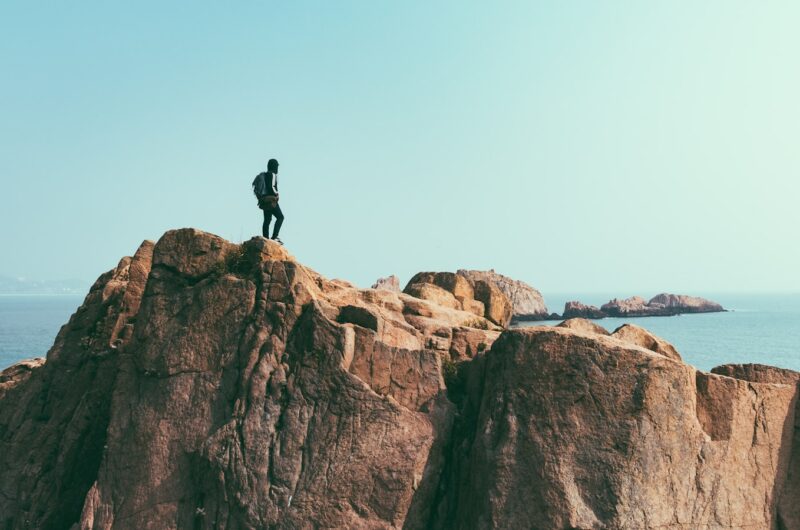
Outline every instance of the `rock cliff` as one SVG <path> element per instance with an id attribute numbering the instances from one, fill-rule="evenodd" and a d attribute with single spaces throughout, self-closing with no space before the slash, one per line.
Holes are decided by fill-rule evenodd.
<path id="1" fill-rule="evenodd" d="M 796 439 L 797 373 L 773 368 L 732 365 L 708 375 L 682 363 L 671 345 L 638 327 L 620 329 L 611 334 L 587 321 L 571 320 L 562 326 L 504 330 L 489 318 L 501 317 L 505 294 L 451 277 L 426 272 L 415 284 L 426 297 L 384 290 L 358 289 L 344 281 L 328 280 L 296 261 L 284 248 L 259 237 L 238 246 L 212 235 L 188 229 L 168 232 L 155 244 L 148 243 L 96 281 L 83 304 L 60 332 L 46 359 L 6 368 L 0 378 L 0 526 L 5 529 L 486 528 L 596 529 L 798 528 L 800 448 Z"/>

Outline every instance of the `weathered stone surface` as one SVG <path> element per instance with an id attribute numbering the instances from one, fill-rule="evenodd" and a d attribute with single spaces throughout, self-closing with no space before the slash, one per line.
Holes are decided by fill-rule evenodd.
<path id="1" fill-rule="evenodd" d="M 790 460 L 786 479 L 782 489 L 779 489 L 779 497 L 777 511 L 777 530 L 800 528 L 800 463 L 800 410 L 800 399 L 798 399 L 795 411 L 795 421 Z M 755 383 L 768 383 L 788 385 L 796 387 L 800 381 L 800 373 L 790 370 L 759 364 L 729 364 L 713 368 L 712 373 L 726 376 Z"/>
<path id="2" fill-rule="evenodd" d="M 487 319 L 461 310 L 385 290 L 359 290 L 346 281 L 326 279 L 295 261 L 283 247 L 259 237 L 239 246 L 195 229 L 168 232 L 154 245 L 148 242 L 95 283 L 85 302 L 60 333 L 45 362 L 26 362 L 2 372 L 0 408 L 0 520 L 4 528 L 227 528 L 308 527 L 391 528 L 407 525 L 426 526 L 436 493 L 455 407 L 445 397 L 441 359 L 466 359 L 490 347 L 499 332 Z"/>
<path id="3" fill-rule="evenodd" d="M 510 324 L 512 313 L 511 301 L 493 282 L 478 278 L 474 280 L 462 273 L 440 272 L 420 272 L 413 276 L 402 292 L 417 298 L 429 300 L 443 306 L 464 311 L 483 317 L 498 326 L 505 328 Z M 455 302 L 450 299 L 442 290 L 451 295 Z"/>
<path id="4" fill-rule="evenodd" d="M 454 309 L 458 309 L 462 308 L 462 303 L 457 300 L 452 293 L 435 284 L 425 283 L 418 283 L 407 286 L 404 292 L 410 295 L 421 299 L 428 300 L 436 304 Z"/>
<path id="5" fill-rule="evenodd" d="M 588 319 L 596 319 L 605 318 L 606 314 L 595 306 L 584 304 L 578 301 L 570 301 L 565 304 L 564 311 L 562 317 L 565 319 L 579 318 Z"/>
<path id="6" fill-rule="evenodd" d="M 610 333 L 603 327 L 584 318 L 570 318 L 560 323 L 557 327 L 562 327 L 593 334 L 606 335 L 610 335 Z"/>
<path id="7" fill-rule="evenodd" d="M 474 285 L 474 298 L 484 304 L 484 314 L 487 319 L 502 327 L 507 327 L 510 323 L 512 314 L 511 305 L 508 298 L 504 295 L 502 291 L 493 284 L 483 280 L 477 280 Z"/>
<path id="8" fill-rule="evenodd" d="M 26 378 L 6 390 L 0 401 L 0 467 L 3 471 L 0 483 L 0 520 L 5 528 L 68 528 L 79 520 L 85 496 L 96 477 L 102 458 L 111 409 L 111 395 L 117 379 L 120 352 L 131 335 L 123 333 L 135 318 L 129 310 L 137 304 L 127 293 L 140 292 L 150 267 L 151 243 L 145 242 L 133 258 L 122 259 L 116 268 L 102 275 L 91 288 L 83 304 L 60 331 L 43 364 L 33 363 Z"/>
<path id="9" fill-rule="evenodd" d="M 458 360 L 467 360 L 473 358 L 478 354 L 488 351 L 492 343 L 496 340 L 500 333 L 499 331 L 483 330 L 466 327 L 455 327 L 453 331 L 452 339 L 450 349 L 451 358 Z"/>
<path id="10" fill-rule="evenodd" d="M 460 269 L 457 273 L 468 278 L 473 284 L 478 280 L 490 282 L 501 290 L 510 300 L 512 307 L 512 317 L 514 321 L 541 320 L 548 317 L 548 310 L 540 292 L 526 283 L 497 273 L 493 270 L 484 271 Z"/>
<path id="11" fill-rule="evenodd" d="M 11 389 L 21 383 L 28 380 L 32 373 L 43 365 L 46 360 L 42 358 L 33 358 L 35 359 L 24 360 L 9 367 L 0 372 L 0 399 Z"/>
<path id="12" fill-rule="evenodd" d="M 399 278 L 394 275 L 389 275 L 391 276 L 379 278 L 372 286 L 372 289 L 376 289 L 387 290 L 395 292 L 400 292 L 400 287 Z"/>
<path id="13" fill-rule="evenodd" d="M 626 342 L 640 346 L 669 358 L 680 361 L 681 357 L 672 344 L 656 336 L 645 329 L 632 324 L 624 324 L 615 330 L 610 336 Z"/>
<path id="14" fill-rule="evenodd" d="M 688 366 L 609 337 L 592 336 L 562 328 L 540 327 L 505 331 L 489 351 L 468 366 L 483 385 L 465 383 L 467 401 L 462 438 L 455 440 L 448 480 L 449 489 L 435 526 L 441 528 L 547 528 L 616 529 L 775 528 L 777 499 L 786 475 L 794 420 L 796 387 L 788 385 L 750 383 L 699 372 Z"/>
<path id="15" fill-rule="evenodd" d="M 795 371 L 761 364 L 727 364 L 712 368 L 712 373 L 752 382 L 763 383 L 787 384 L 792 385 L 797 384 L 800 379 L 800 373 Z"/>

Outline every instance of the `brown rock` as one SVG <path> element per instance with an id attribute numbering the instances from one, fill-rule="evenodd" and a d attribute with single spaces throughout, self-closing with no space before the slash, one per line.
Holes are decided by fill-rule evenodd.
<path id="1" fill-rule="evenodd" d="M 560 323 L 557 327 L 567 328 L 586 333 L 604 335 L 611 335 L 605 328 L 586 319 L 582 318 L 571 318 Z"/>
<path id="2" fill-rule="evenodd" d="M 622 341 L 637 345 L 674 360 L 680 361 L 682 358 L 672 344 L 656 336 L 645 329 L 632 324 L 624 324 L 614 331 L 611 336 Z"/>
<path id="3" fill-rule="evenodd" d="M 800 379 L 800 373 L 795 371 L 761 364 L 728 364 L 712 368 L 711 372 L 716 374 L 752 382 L 763 383 L 787 384 L 792 385 L 797 384 Z"/>
<path id="4" fill-rule="evenodd" d="M 511 305 L 507 297 L 494 284 L 481 280 L 477 280 L 474 286 L 474 295 L 475 299 L 483 303 L 485 310 L 484 316 L 492 322 L 502 327 L 507 327 L 511 320 Z"/>
<path id="5" fill-rule="evenodd" d="M 800 418 L 800 400 L 796 400 L 794 431 L 787 476 L 782 488 L 775 488 L 779 496 L 776 516 L 778 529 L 800 528 L 800 482 L 800 431 L 797 418 Z M 800 377 L 800 373 L 791 370 L 758 364 L 729 364 L 713 368 L 712 373 L 755 383 L 766 383 L 786 385 L 797 387 Z"/>
<path id="6" fill-rule="evenodd" d="M 647 529 L 720 528 L 776 528 L 775 504 L 786 474 L 797 390 L 789 385 L 749 383 L 696 372 L 693 368 L 608 337 L 590 336 L 563 328 L 540 327 L 505 331 L 474 369 L 484 385 L 465 384 L 468 395 L 464 425 L 475 425 L 454 442 L 452 473 L 446 477 L 450 489 L 433 528 L 626 528 Z"/>
<path id="7" fill-rule="evenodd" d="M 35 359 L 24 360 L 8 367 L 0 373 L 0 400 L 10 390 L 16 386 L 28 380 L 34 371 L 41 367 L 45 361 L 43 358 L 33 358 Z"/>
<path id="8" fill-rule="evenodd" d="M 484 330 L 466 327 L 457 327 L 452 329 L 452 339 L 450 345 L 450 354 L 453 359 L 460 360 L 467 360 L 487 351 L 500 334 L 498 331 Z"/>
<path id="9" fill-rule="evenodd" d="M 459 309 L 479 316 L 483 316 L 494 324 L 503 327 L 507 327 L 511 319 L 511 304 L 507 296 L 491 282 L 479 279 L 474 282 L 465 275 L 447 272 L 421 272 L 412 277 L 405 289 L 404 293 L 418 298 L 430 300 L 440 305 L 454 309 Z M 445 290 L 455 298 L 455 305 L 439 289 Z M 430 286 L 439 288 L 424 288 Z"/>
<path id="10" fill-rule="evenodd" d="M 474 295 L 472 283 L 466 278 L 458 274 L 449 272 L 437 272 L 434 277 L 433 283 L 452 293 L 455 298 L 460 301 L 479 299 Z"/>
<path id="11" fill-rule="evenodd" d="M 467 270 L 457 270 L 458 274 L 466 277 L 473 283 L 479 280 L 486 281 L 496 286 L 509 298 L 512 308 L 512 319 L 516 321 L 542 320 L 548 317 L 548 310 L 540 292 L 524 282 L 507 277 L 492 270 L 487 271 Z"/>
<path id="12" fill-rule="evenodd" d="M 210 528 L 224 521 L 227 528 L 304 527 L 308 526 L 360 528 L 423 527 L 429 520 L 454 410 L 444 395 L 441 357 L 463 359 L 489 347 L 499 333 L 482 317 L 451 307 L 382 290 L 359 290 L 347 282 L 328 280 L 297 263 L 284 248 L 258 237 L 239 247 L 194 229 L 167 232 L 154 247 L 150 242 L 97 281 L 83 305 L 62 330 L 46 362 L 21 364 L 3 373 L 0 407 L 0 512 L 8 528 Z"/>
<path id="13" fill-rule="evenodd" d="M 485 314 L 486 309 L 483 303 L 477 300 L 464 300 L 462 303 L 463 310 L 478 316 L 483 317 Z"/>
<path id="14" fill-rule="evenodd" d="M 147 243 L 96 282 L 80 308 L 60 332 L 46 360 L 13 366 L 0 374 L 0 519 L 4 528 L 138 529 L 143 528 L 594 528 L 625 529 L 798 528 L 800 445 L 795 438 L 798 374 L 769 367 L 732 365 L 718 368 L 735 377 L 702 373 L 666 356 L 667 344 L 640 328 L 629 327 L 608 337 L 587 321 L 570 320 L 558 326 L 503 331 L 484 317 L 428 300 L 386 290 L 358 289 L 348 282 L 327 279 L 297 262 L 285 248 L 259 237 L 238 246 L 193 229 L 166 233 L 155 246 Z M 478 280 L 471 287 L 489 315 L 511 302 L 490 283 Z M 442 287 L 433 272 L 426 285 Z"/>
<path id="15" fill-rule="evenodd" d="M 427 283 L 418 283 L 407 286 L 404 291 L 405 293 L 418 298 L 430 301 L 441 306 L 459 310 L 463 304 L 457 300 L 452 293 L 435 284 Z"/>

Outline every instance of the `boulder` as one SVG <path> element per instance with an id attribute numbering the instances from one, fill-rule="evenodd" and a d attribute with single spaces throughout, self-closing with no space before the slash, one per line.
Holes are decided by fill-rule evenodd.
<path id="1" fill-rule="evenodd" d="M 509 298 L 512 308 L 512 319 L 516 321 L 545 320 L 548 316 L 548 310 L 540 292 L 526 283 L 497 273 L 493 270 L 485 271 L 460 269 L 456 273 L 467 278 L 473 283 L 479 280 L 486 281 L 496 286 Z"/>
<path id="2" fill-rule="evenodd" d="M 571 318 L 564 321 L 557 325 L 557 327 L 567 328 L 591 334 L 610 335 L 610 333 L 603 327 L 584 318 Z"/>
<path id="3" fill-rule="evenodd" d="M 647 330 L 638 326 L 631 324 L 624 324 L 616 329 L 610 336 L 626 342 L 637 345 L 664 356 L 678 361 L 682 360 L 680 355 L 672 344 L 658 337 Z"/>
<path id="4" fill-rule="evenodd" d="M 474 280 L 464 274 L 447 272 L 420 272 L 413 276 L 403 291 L 406 294 L 422 299 L 428 299 L 442 306 L 461 310 L 486 319 L 496 326 L 506 327 L 510 324 L 512 312 L 510 300 L 494 283 L 480 279 Z M 443 294 L 442 289 L 450 294 L 455 300 L 455 306 L 448 295 Z"/>
<path id="5" fill-rule="evenodd" d="M 456 299 L 452 293 L 435 284 L 427 283 L 417 283 L 409 285 L 405 288 L 404 292 L 414 297 L 430 301 L 441 306 L 456 309 L 461 309 L 462 303 Z"/>
<path id="6" fill-rule="evenodd" d="M 506 327 L 510 324 L 512 313 L 512 309 L 508 297 L 504 295 L 502 291 L 492 283 L 482 280 L 477 280 L 474 285 L 474 298 L 484 304 L 484 316 L 492 322 L 502 327 Z"/>

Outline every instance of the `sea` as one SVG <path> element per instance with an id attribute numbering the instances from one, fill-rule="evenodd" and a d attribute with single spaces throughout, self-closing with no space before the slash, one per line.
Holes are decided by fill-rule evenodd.
<path id="1" fill-rule="evenodd" d="M 721 313 L 691 314 L 670 317 L 610 318 L 594 321 L 611 331 L 625 323 L 633 323 L 649 330 L 673 344 L 687 363 L 706 371 L 715 366 L 728 363 L 761 363 L 800 371 L 800 294 L 754 294 L 706 293 L 699 295 L 721 303 L 729 311 Z M 0 295 L 0 370 L 24 359 L 45 356 L 61 327 L 82 302 L 83 295 Z M 546 302 L 551 311 L 559 311 L 567 300 L 578 300 L 598 307 L 619 294 L 543 293 Z M 522 325 L 555 325 L 560 321 L 529 322 Z"/>

